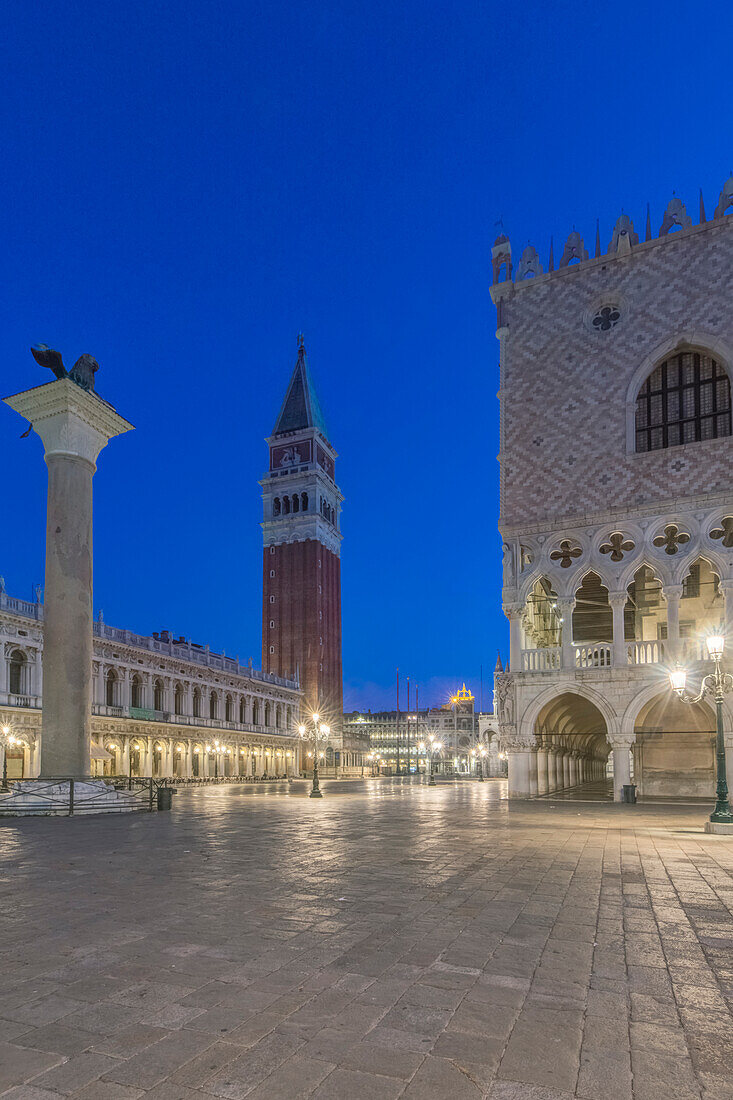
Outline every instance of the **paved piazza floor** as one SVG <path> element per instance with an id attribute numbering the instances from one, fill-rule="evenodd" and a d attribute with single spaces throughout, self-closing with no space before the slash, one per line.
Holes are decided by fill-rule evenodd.
<path id="1" fill-rule="evenodd" d="M 733 1099 L 733 876 L 733 838 L 704 836 L 702 809 L 540 802 L 508 805 L 501 780 L 428 786 L 367 780 L 327 785 L 323 801 L 308 800 L 303 783 L 275 788 L 227 787 L 178 793 L 172 814 L 1 822 L 0 831 L 3 875 L 0 988 L 0 1095 L 18 1100 L 134 1100 L 202 1100 L 218 1098 L 345 1100 L 464 1100 L 508 1100 Z"/>

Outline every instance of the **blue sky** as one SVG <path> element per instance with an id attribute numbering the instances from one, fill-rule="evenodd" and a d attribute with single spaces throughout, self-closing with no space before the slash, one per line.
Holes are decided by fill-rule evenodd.
<path id="1" fill-rule="evenodd" d="M 490 249 L 500 216 L 516 250 L 534 242 L 545 262 L 551 233 L 558 248 L 575 225 L 592 250 L 597 216 L 604 247 L 622 207 L 642 229 L 648 199 L 655 231 L 674 189 L 696 219 L 700 186 L 710 214 L 733 161 L 730 60 L 732 13 L 722 5 L 542 3 L 285 3 L 279 2 L 21 3 L 0 19 L 3 229 L 0 343 L 4 395 L 46 380 L 26 349 L 39 339 L 63 350 L 69 366 L 84 351 L 99 359 L 98 388 L 138 429 L 103 451 L 95 484 L 95 602 L 108 622 L 143 632 L 167 628 L 260 663 L 261 555 L 259 480 L 266 466 L 266 446 L 293 364 L 300 329 L 339 459 L 338 477 L 344 493 L 343 612 L 346 704 L 378 707 L 394 700 L 394 667 L 421 684 L 421 702 L 439 702 L 464 678 L 478 695 L 481 664 L 486 698 L 497 647 L 506 648 L 497 530 L 497 345 L 490 294 Z M 1 407 L 0 450 L 4 486 L 0 568 L 10 592 L 26 597 L 43 577 L 45 468 L 38 438 L 18 439 L 24 422 Z"/>

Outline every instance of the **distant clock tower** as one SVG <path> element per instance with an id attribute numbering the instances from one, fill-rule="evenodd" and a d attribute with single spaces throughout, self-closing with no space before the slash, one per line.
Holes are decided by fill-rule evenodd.
<path id="1" fill-rule="evenodd" d="M 305 713 L 320 712 L 331 727 L 338 745 L 343 710 L 340 577 L 340 516 L 342 495 L 334 479 L 336 453 L 330 441 L 308 367 L 303 337 L 299 335 L 297 360 L 273 431 L 269 439 L 269 469 L 262 481 L 263 513 L 263 592 L 262 669 L 288 678 L 299 672 Z"/>

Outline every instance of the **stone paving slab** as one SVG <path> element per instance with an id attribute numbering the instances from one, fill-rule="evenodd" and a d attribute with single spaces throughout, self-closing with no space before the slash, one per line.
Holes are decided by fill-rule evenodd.
<path id="1" fill-rule="evenodd" d="M 304 783 L 271 792 L 232 786 L 180 792 L 171 813 L 120 818 L 12 820 L 0 823 L 4 905 L 0 905 L 0 1097 L 12 1100 L 213 1100 L 344 1099 L 618 1100 L 733 1100 L 733 839 L 703 833 L 704 808 L 544 801 L 508 804 L 503 781 L 426 785 L 386 780 L 324 784 L 325 799 L 310 801 Z"/>

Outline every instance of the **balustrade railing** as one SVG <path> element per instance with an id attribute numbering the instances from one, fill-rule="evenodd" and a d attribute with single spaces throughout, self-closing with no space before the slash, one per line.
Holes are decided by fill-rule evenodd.
<path id="1" fill-rule="evenodd" d="M 93 715 L 127 718 L 180 726 L 188 726 L 204 729 L 231 731 L 283 737 L 295 737 L 294 732 L 278 727 L 271 727 L 263 725 L 176 714 L 144 708 L 127 707 L 93 703 L 92 708 Z M 37 705 L 40 706 L 40 698 Z"/>
<path id="2" fill-rule="evenodd" d="M 558 670 L 562 667 L 562 651 L 560 647 L 544 647 L 535 649 L 524 649 L 522 655 L 523 671 L 528 672 Z"/>
<path id="3" fill-rule="evenodd" d="M 652 640 L 650 641 L 641 641 L 629 643 L 627 647 L 628 663 L 632 665 L 637 665 L 658 664 L 664 662 L 666 655 L 666 649 L 664 641 L 660 640 Z"/>
<path id="4" fill-rule="evenodd" d="M 0 696 L 0 705 L 5 705 L 13 707 L 18 707 L 30 709 L 41 709 L 41 697 L 36 695 L 28 694 L 2 693 Z"/>
<path id="5" fill-rule="evenodd" d="M 592 643 L 575 646 L 575 668 L 606 668 L 612 666 L 612 645 L 608 643 Z"/>
<path id="6" fill-rule="evenodd" d="M 675 648 L 665 639 L 625 642 L 625 647 L 627 666 L 674 664 L 676 659 L 688 665 L 707 660 L 708 656 L 704 640 L 696 637 L 680 639 Z M 606 642 L 573 644 L 571 652 L 572 667 L 579 669 L 610 668 L 614 666 L 614 648 L 612 643 Z M 562 669 L 562 647 L 544 647 L 522 650 L 522 672 L 542 672 Z"/>

